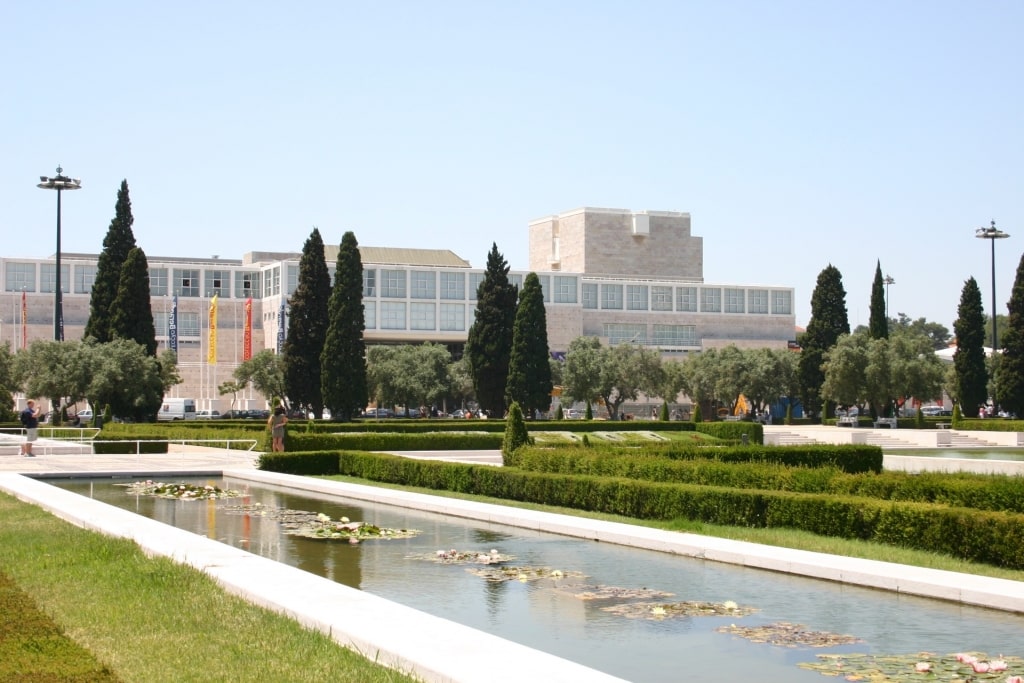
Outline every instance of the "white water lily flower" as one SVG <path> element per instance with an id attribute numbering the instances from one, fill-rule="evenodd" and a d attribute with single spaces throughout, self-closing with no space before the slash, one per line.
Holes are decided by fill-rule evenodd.
<path id="1" fill-rule="evenodd" d="M 664 607 L 660 606 L 652 607 L 651 613 L 658 616 L 665 615 L 666 611 Z"/>
<path id="2" fill-rule="evenodd" d="M 342 522 L 340 523 L 346 524 L 350 522 L 349 518 L 345 517 L 341 517 L 340 521 Z"/>
<path id="3" fill-rule="evenodd" d="M 323 513 L 319 513 L 317 516 L 318 521 L 322 523 L 327 523 L 331 521 L 331 518 L 327 515 Z"/>
<path id="4" fill-rule="evenodd" d="M 735 610 L 739 608 L 736 602 L 728 600 L 723 603 L 723 608 L 730 610 Z"/>

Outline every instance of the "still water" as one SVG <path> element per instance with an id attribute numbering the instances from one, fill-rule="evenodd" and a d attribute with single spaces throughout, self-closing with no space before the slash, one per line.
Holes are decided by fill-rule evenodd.
<path id="1" fill-rule="evenodd" d="M 131 495 L 110 479 L 52 481 L 59 486 L 443 618 L 489 632 L 632 681 L 645 682 L 754 680 L 771 683 L 833 680 L 795 666 L 828 651 L 907 655 L 924 651 L 942 654 L 965 651 L 1024 656 L 1024 616 L 659 553 L 392 507 L 299 492 L 230 479 L 176 479 L 243 491 L 244 498 L 210 501 L 183 501 Z M 675 595 L 658 601 L 730 601 L 759 610 L 746 617 L 629 618 L 601 609 L 622 600 L 582 600 L 565 583 L 667 591 Z M 308 511 L 395 528 L 417 529 L 423 533 L 408 539 L 366 541 L 358 545 L 300 538 L 283 534 L 280 523 L 255 514 L 230 513 L 225 507 L 244 503 Z M 488 581 L 458 565 L 443 565 L 417 558 L 443 549 L 484 552 L 494 549 L 517 558 L 508 564 L 584 573 L 586 578 L 550 582 Z M 827 648 L 789 648 L 748 641 L 714 629 L 732 624 L 753 626 L 784 621 L 803 624 L 807 629 L 854 635 L 864 642 Z"/>

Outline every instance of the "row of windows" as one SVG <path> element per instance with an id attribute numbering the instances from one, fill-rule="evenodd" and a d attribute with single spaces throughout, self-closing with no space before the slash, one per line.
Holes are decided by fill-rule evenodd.
<path id="1" fill-rule="evenodd" d="M 584 282 L 581 287 L 583 309 L 792 315 L 792 291 L 770 289 L 604 283 Z M 175 294 L 182 297 L 263 298 L 281 295 L 282 265 L 262 271 L 249 271 L 149 268 L 151 296 Z M 404 269 L 363 269 L 363 296 L 369 298 L 473 301 L 484 276 L 482 272 L 411 271 Z M 578 276 L 539 275 L 545 303 L 577 304 Z M 61 264 L 61 288 L 64 293 L 90 294 L 96 275 L 96 265 Z M 7 262 L 5 290 L 36 292 L 36 263 Z M 39 292 L 54 292 L 56 287 L 55 265 L 43 263 L 39 265 Z M 298 283 L 298 266 L 285 263 L 286 297 L 294 293 Z M 509 281 L 522 289 L 523 274 L 509 273 Z"/>
<path id="2" fill-rule="evenodd" d="M 472 325 L 475 314 L 475 308 L 464 304 L 432 303 L 379 302 L 379 310 L 377 302 L 364 302 L 365 329 L 440 331 L 465 332 Z"/>
<path id="3" fill-rule="evenodd" d="M 609 339 L 609 345 L 627 344 L 646 345 L 661 347 L 690 346 L 699 346 L 695 325 L 666 325 L 656 324 L 651 326 L 652 337 L 648 340 L 647 325 L 608 323 L 603 326 L 604 335 Z"/>
<path id="4" fill-rule="evenodd" d="M 664 286 L 582 283 L 583 309 L 655 311 L 697 312 L 707 313 L 767 314 L 792 315 L 792 292 L 787 290 L 751 289 L 689 286 Z"/>

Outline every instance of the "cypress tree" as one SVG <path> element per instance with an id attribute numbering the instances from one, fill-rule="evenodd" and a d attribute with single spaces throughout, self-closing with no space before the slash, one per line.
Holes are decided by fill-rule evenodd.
<path id="1" fill-rule="evenodd" d="M 142 248 L 135 247 L 129 251 L 121 270 L 118 289 L 113 303 L 109 329 L 111 339 L 125 339 L 137 342 L 145 349 L 147 355 L 155 357 L 157 349 L 155 328 L 151 305 L 148 266 L 148 261 Z"/>
<path id="2" fill-rule="evenodd" d="M 981 291 L 975 279 L 971 277 L 966 281 L 962 290 L 957 319 L 954 323 L 954 332 L 956 336 L 957 348 L 953 356 L 957 399 L 964 412 L 969 415 L 977 414 L 978 407 L 986 403 L 988 381 L 984 347 L 986 318 L 983 311 Z"/>
<path id="3" fill-rule="evenodd" d="M 85 327 L 84 334 L 85 338 L 92 337 L 102 343 L 111 341 L 114 337 L 111 331 L 111 321 L 114 311 L 113 305 L 118 293 L 122 267 L 129 253 L 136 245 L 132 228 L 134 220 L 132 214 L 127 181 L 123 179 L 115 203 L 115 215 L 111 222 L 103 242 L 103 249 L 98 257 L 96 275 L 91 291 L 90 306 L 90 316 Z"/>
<path id="4" fill-rule="evenodd" d="M 798 368 L 802 402 L 805 408 L 820 413 L 822 405 L 820 391 L 824 381 L 823 361 L 825 352 L 832 348 L 842 334 L 849 334 L 850 330 L 841 273 L 830 264 L 819 274 L 811 302 L 811 317 L 806 330 L 800 338 L 801 352 Z"/>
<path id="5" fill-rule="evenodd" d="M 329 304 L 331 295 L 331 281 L 324 254 L 324 244 L 319 230 L 315 227 L 304 245 L 300 260 L 297 287 L 290 300 L 290 321 L 283 349 L 285 384 L 290 405 L 309 407 L 318 417 L 322 414 L 324 403 L 321 377 L 322 373 L 321 358 L 327 337 Z"/>
<path id="6" fill-rule="evenodd" d="M 359 414 L 367 406 L 368 390 L 364 339 L 365 319 L 362 301 L 363 269 L 356 239 L 350 230 L 343 235 L 336 263 L 335 279 L 328 306 L 328 327 L 321 359 L 321 388 L 324 404 L 331 412 L 333 418 L 346 421 Z"/>
<path id="7" fill-rule="evenodd" d="M 517 402 L 528 419 L 533 419 L 536 410 L 546 412 L 550 405 L 553 386 L 551 375 L 547 334 L 546 311 L 544 305 L 542 287 L 538 276 L 531 272 L 526 276 L 515 314 L 514 328 L 508 375 L 505 391 L 505 399 L 507 403 Z"/>
<path id="8" fill-rule="evenodd" d="M 1016 274 L 1011 296 L 1008 305 L 1008 321 L 1006 330 L 1000 332 L 1001 352 L 998 358 L 996 377 L 996 397 L 1000 407 L 1019 416 L 1024 416 L 1024 255 L 1022 255 Z"/>
<path id="9" fill-rule="evenodd" d="M 876 261 L 876 271 L 873 282 L 870 300 L 869 329 L 870 338 L 875 339 L 889 338 L 888 323 L 886 312 L 884 284 L 880 267 L 880 261 Z"/>
<path id="10" fill-rule="evenodd" d="M 503 416 L 505 390 L 509 369 L 516 311 L 517 287 L 509 282 L 508 276 L 509 266 L 497 249 L 496 243 L 492 243 L 492 248 L 488 255 L 486 271 L 477 293 L 477 304 L 475 320 L 469 331 L 464 353 L 469 360 L 477 400 L 481 407 L 495 416 Z"/>

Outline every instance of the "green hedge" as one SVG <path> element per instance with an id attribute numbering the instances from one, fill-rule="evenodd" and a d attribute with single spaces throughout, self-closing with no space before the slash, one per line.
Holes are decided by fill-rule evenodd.
<path id="1" fill-rule="evenodd" d="M 697 432 L 706 434 L 721 439 L 741 442 L 745 434 L 750 443 L 759 444 L 763 443 L 763 425 L 759 423 L 738 421 L 730 421 L 728 422 L 701 422 L 694 425 Z"/>
<path id="2" fill-rule="evenodd" d="M 836 445 L 824 444 L 781 446 L 764 446 L 758 445 L 721 447 L 695 445 L 676 442 L 651 443 L 640 447 L 604 446 L 593 451 L 606 457 L 618 456 L 627 457 L 647 456 L 678 460 L 714 460 L 726 463 L 773 463 L 794 467 L 834 467 L 847 473 L 881 472 L 883 456 L 880 447 L 869 445 Z M 545 447 L 534 446 L 518 450 L 510 456 L 503 456 L 505 466 L 519 466 L 520 453 L 536 450 L 545 450 L 564 453 L 571 457 L 587 452 L 580 446 Z"/>
<path id="3" fill-rule="evenodd" d="M 495 419 L 482 420 L 476 419 L 431 419 L 407 420 L 396 418 L 389 418 L 380 420 L 361 420 L 350 422 L 312 421 L 303 429 L 316 433 L 383 432 L 400 433 L 461 432 L 466 431 L 504 433 L 506 421 Z M 676 421 L 661 421 L 545 420 L 526 420 L 527 429 L 532 432 L 555 431 L 587 433 L 598 431 L 654 431 L 671 432 L 693 431 L 697 428 L 692 422 Z M 708 423 L 709 425 L 734 423 Z M 754 423 L 736 423 L 750 425 Z"/>
<path id="4" fill-rule="evenodd" d="M 288 474 L 310 476 L 339 474 L 339 458 L 337 450 L 327 452 L 313 452 L 293 453 L 267 452 L 260 455 L 257 461 L 257 469 Z"/>
<path id="5" fill-rule="evenodd" d="M 1015 420 L 999 418 L 988 418 L 984 419 L 974 418 L 961 418 L 956 429 L 966 430 L 985 431 L 999 431 L 1020 432 L 1024 431 L 1024 420 Z M 947 417 L 946 422 L 950 421 Z"/>
<path id="6" fill-rule="evenodd" d="M 524 447 L 516 451 L 517 466 L 524 470 L 549 473 L 620 477 L 650 481 L 684 483 L 710 486 L 855 496 L 883 500 L 937 503 L 957 507 L 1024 513 L 1024 478 L 1004 475 L 927 473 L 916 474 L 894 471 L 849 474 L 832 465 L 817 467 L 792 467 L 775 463 L 726 463 L 711 459 L 677 460 L 633 454 L 613 456 L 577 448 L 550 449 Z"/>
<path id="7" fill-rule="evenodd" d="M 286 447 L 288 451 L 334 450 L 399 451 L 430 450 L 497 450 L 501 448 L 504 432 L 420 433 L 369 432 L 330 434 L 290 431 L 287 436 Z"/>
<path id="8" fill-rule="evenodd" d="M 168 442 L 166 438 L 158 434 L 108 435 L 102 431 L 92 442 L 94 454 L 133 454 L 137 453 L 150 454 L 168 454 Z"/>
<path id="9" fill-rule="evenodd" d="M 949 507 L 935 504 L 879 501 L 856 497 L 648 482 L 619 478 L 527 472 L 523 470 L 403 458 L 381 454 L 346 452 L 336 454 L 339 474 L 383 482 L 476 494 L 506 499 L 622 515 L 633 518 L 667 520 L 679 518 L 732 526 L 795 528 L 822 535 L 866 540 L 943 553 L 968 560 L 1017 569 L 1024 569 L 1024 515 Z M 293 462 L 326 454 L 304 454 Z M 268 469 L 282 462 L 266 463 Z"/>

